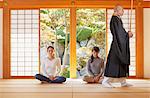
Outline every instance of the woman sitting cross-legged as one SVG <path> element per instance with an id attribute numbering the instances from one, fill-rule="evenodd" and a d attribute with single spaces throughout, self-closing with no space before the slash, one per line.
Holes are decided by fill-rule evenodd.
<path id="1" fill-rule="evenodd" d="M 87 65 L 87 70 L 89 74 L 88 76 L 84 76 L 83 81 L 87 82 L 88 83 L 101 83 L 103 79 L 102 74 L 103 76 L 104 66 L 104 60 L 98 56 L 99 51 L 100 51 L 98 47 L 93 47 L 92 51 L 92 55 L 90 59 L 88 61 L 86 67 Z"/>
<path id="2" fill-rule="evenodd" d="M 45 58 L 41 64 L 41 72 L 40 74 L 36 74 L 35 77 L 37 79 L 41 81 L 41 83 L 62 83 L 66 81 L 66 78 L 62 76 L 58 76 L 61 70 L 61 62 L 59 58 L 55 58 L 54 55 L 54 47 L 50 46 L 47 48 L 48 57 Z"/>

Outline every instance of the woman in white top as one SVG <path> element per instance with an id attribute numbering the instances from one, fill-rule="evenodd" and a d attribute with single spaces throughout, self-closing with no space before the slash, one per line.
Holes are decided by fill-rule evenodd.
<path id="1" fill-rule="evenodd" d="M 62 83 L 66 81 L 66 78 L 62 76 L 59 76 L 59 74 L 61 70 L 61 62 L 59 58 L 55 58 L 54 55 L 54 47 L 50 46 L 47 48 L 48 57 L 47 57 L 42 61 L 41 66 L 41 70 L 40 74 L 36 74 L 35 77 L 35 78 L 39 80 L 43 83 L 45 82 L 50 83 Z"/>

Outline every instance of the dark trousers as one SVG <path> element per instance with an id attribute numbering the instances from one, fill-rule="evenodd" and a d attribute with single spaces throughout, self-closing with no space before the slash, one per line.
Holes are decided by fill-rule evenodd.
<path id="1" fill-rule="evenodd" d="M 51 83 L 62 83 L 66 81 L 66 78 L 62 76 L 56 76 L 55 80 L 51 80 L 45 76 L 44 76 L 40 74 L 36 74 L 35 77 L 37 79 L 41 81 L 45 81 Z"/>

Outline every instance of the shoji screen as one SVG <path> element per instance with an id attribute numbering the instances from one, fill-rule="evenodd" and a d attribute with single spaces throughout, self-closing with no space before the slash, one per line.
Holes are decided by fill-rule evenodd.
<path id="1" fill-rule="evenodd" d="M 11 76 L 32 76 L 39 72 L 39 10 L 11 10 Z"/>

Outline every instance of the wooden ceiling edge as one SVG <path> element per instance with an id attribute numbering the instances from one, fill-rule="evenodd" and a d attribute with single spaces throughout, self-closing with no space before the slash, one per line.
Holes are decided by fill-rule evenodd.
<path id="1" fill-rule="evenodd" d="M 37 2 L 37 0 L 30 0 L 30 2 L 22 0 L 3 0 L 5 1 L 0 1 L 0 8 L 6 6 L 4 7 L 12 8 L 16 9 L 14 8 L 73 8 L 71 7 L 91 8 L 95 7 L 96 8 L 112 8 L 117 4 L 123 5 L 124 8 L 129 8 L 131 7 L 130 2 L 131 4 L 130 0 L 126 1 L 117 1 L 111 0 L 107 1 L 103 0 L 100 1 L 96 0 L 92 1 L 88 0 L 63 0 L 65 1 L 60 0 L 53 2 L 50 0 L 45 0 L 44 2 L 42 1 Z M 146 7 L 150 7 L 150 2 L 146 1 L 140 1 L 136 0 L 135 2 L 134 0 L 134 8 L 136 8 L 136 6 Z"/>
<path id="2" fill-rule="evenodd" d="M 29 8 L 30 10 L 30 8 L 34 9 L 43 8 L 74 8 L 72 7 L 81 8 L 114 8 L 115 5 L 110 4 L 112 5 L 107 5 L 93 4 L 86 4 L 84 5 L 79 4 L 75 5 L 29 5 L 25 6 L 27 5 L 21 6 L 8 6 L 8 8 L 15 9 L 19 9 L 23 8 L 28 9 Z M 130 5 L 123 5 L 124 8 L 130 8 Z M 135 4 L 133 8 L 136 8 L 136 6 Z"/>
<path id="3" fill-rule="evenodd" d="M 5 4 L 6 2 L 5 6 L 8 6 L 8 8 L 47 8 L 51 7 L 49 8 L 54 7 L 54 8 L 57 7 L 59 8 L 64 7 L 66 8 L 67 7 L 73 8 L 71 7 L 91 7 L 106 8 L 112 8 L 117 4 L 123 5 L 124 8 L 130 8 L 130 0 L 128 1 L 113 1 L 111 0 L 107 1 L 103 1 L 105 0 L 99 1 L 95 0 L 93 3 L 93 1 L 85 0 L 86 1 L 82 0 L 81 1 L 77 0 L 71 0 L 61 1 L 51 2 L 51 0 L 45 0 L 44 2 L 42 1 L 37 2 L 36 0 L 30 0 L 30 2 L 25 2 L 24 0 L 20 1 L 22 0 L 5 0 Z M 137 5 L 137 1 L 135 2 L 134 3 L 134 7 L 138 6 Z"/>
<path id="4" fill-rule="evenodd" d="M 142 2 L 142 4 L 141 4 L 143 8 L 150 8 L 150 2 L 146 1 L 148 2 L 144 1 L 146 2 Z"/>

